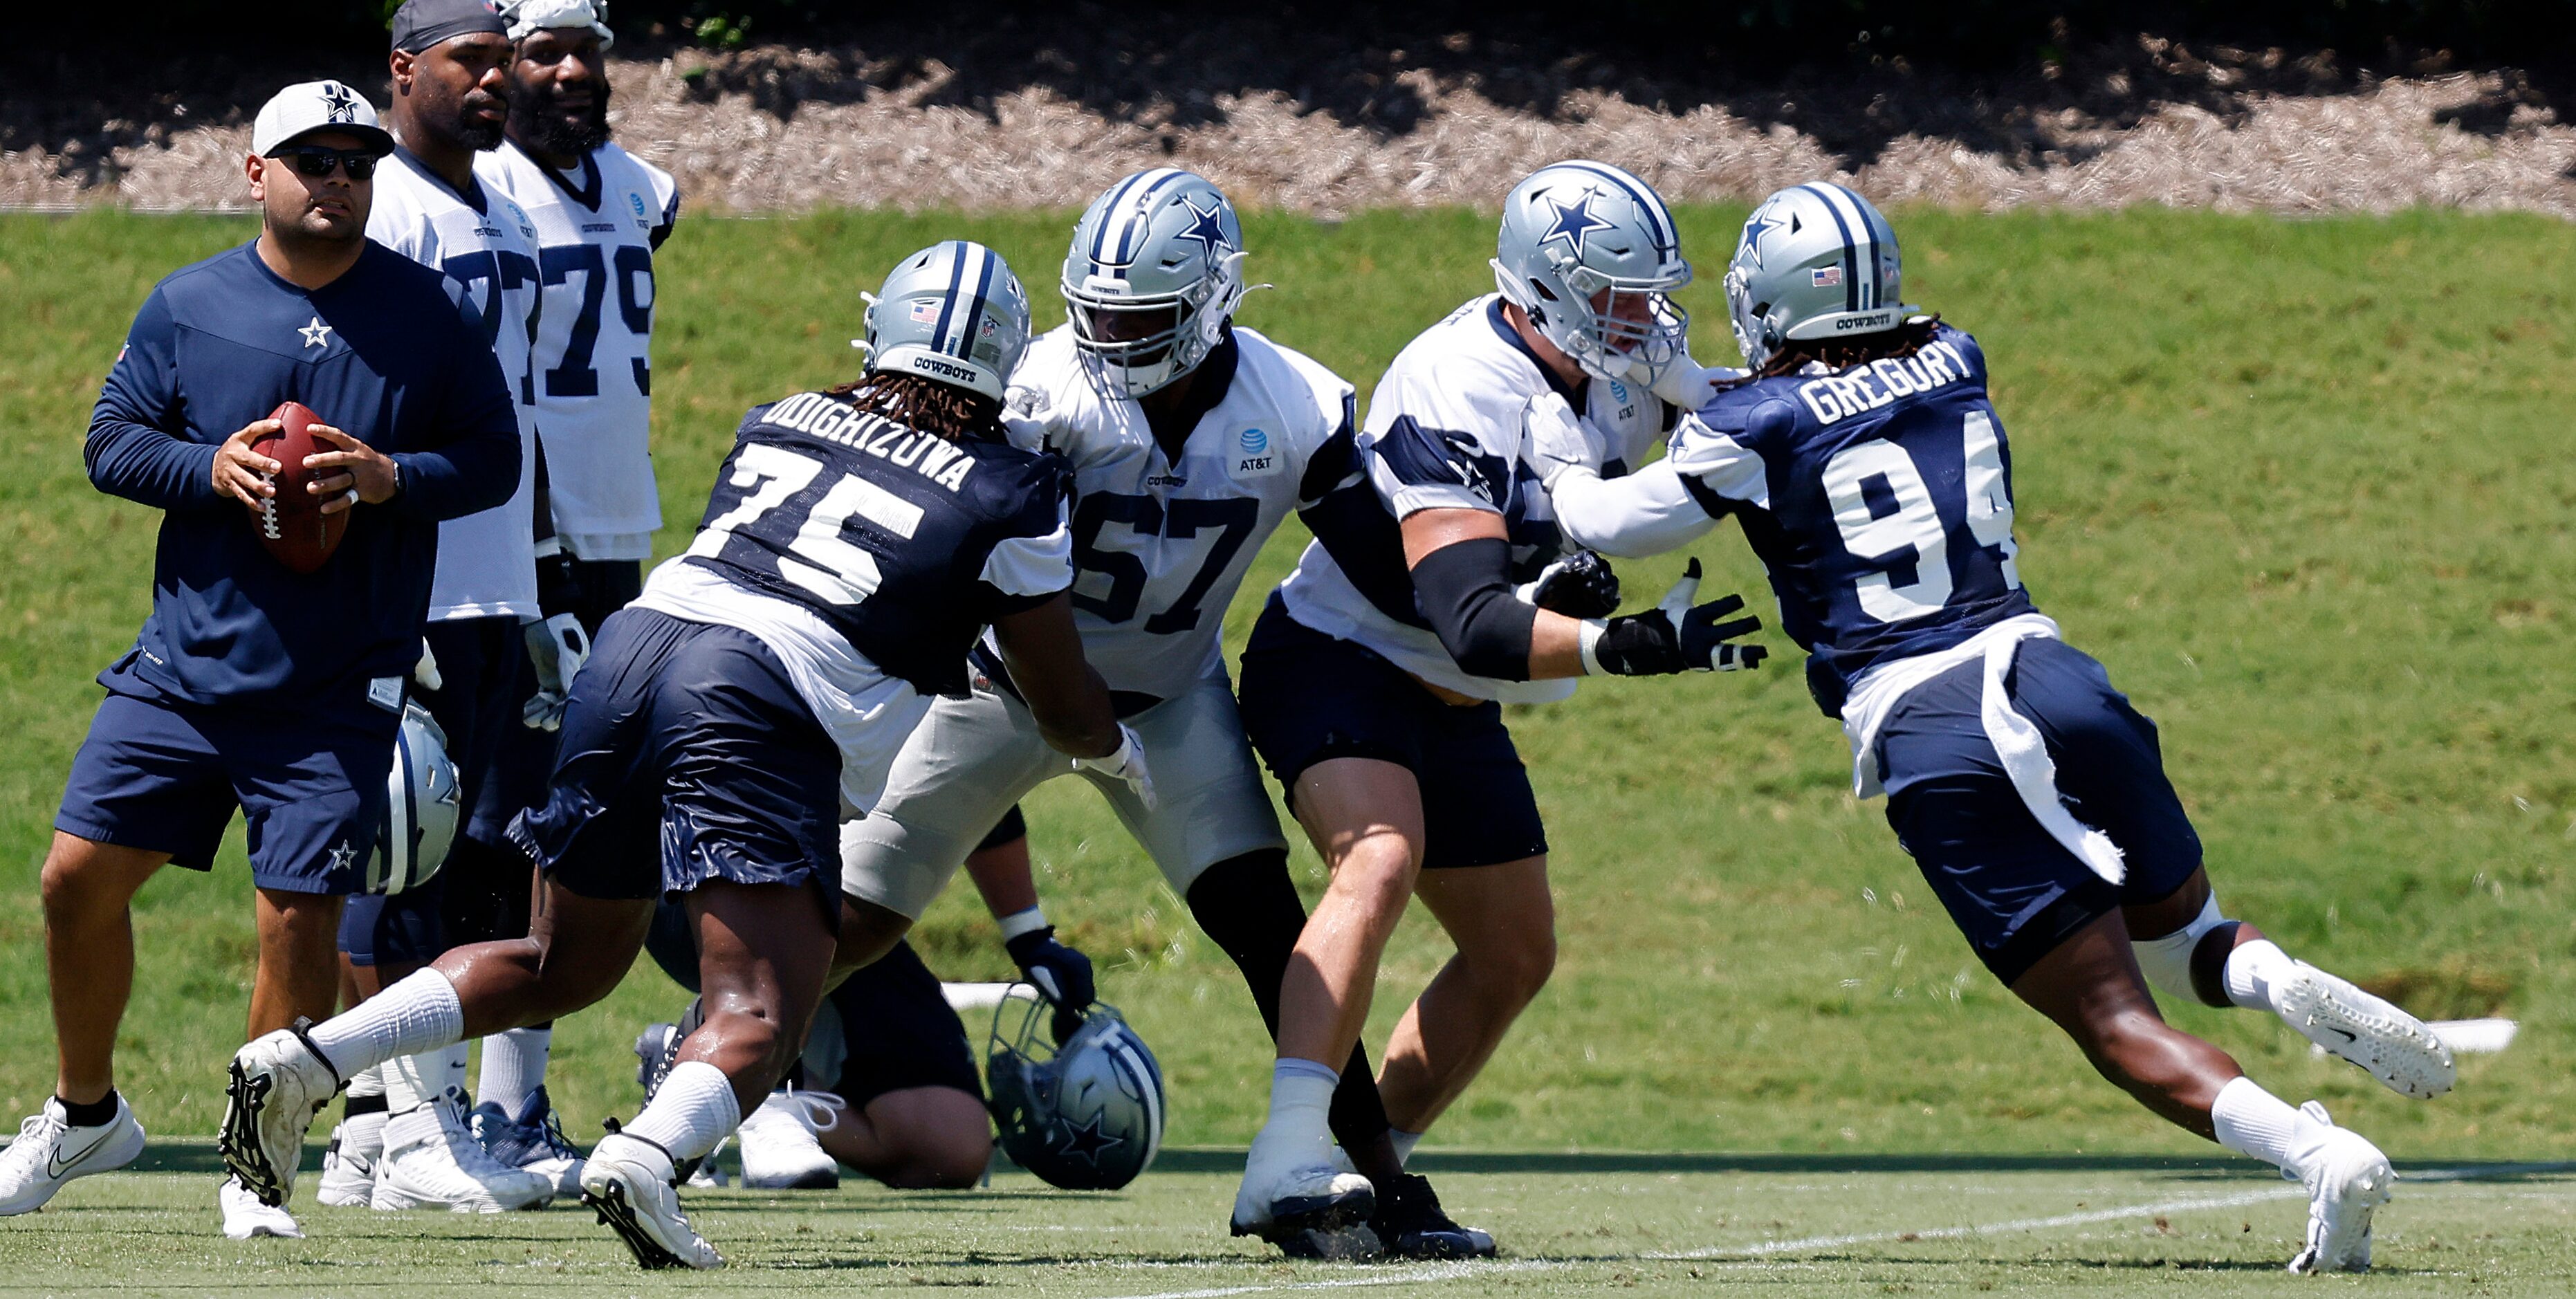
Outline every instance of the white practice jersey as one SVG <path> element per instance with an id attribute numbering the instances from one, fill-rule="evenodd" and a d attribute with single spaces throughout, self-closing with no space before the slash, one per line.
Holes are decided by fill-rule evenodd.
<path id="1" fill-rule="evenodd" d="M 1062 454 L 1074 467 L 1073 554 L 1078 571 L 1072 597 L 1086 657 L 1113 690 L 1171 700 L 1224 671 L 1219 643 L 1225 614 L 1256 554 L 1286 515 L 1354 477 L 1353 388 L 1320 364 L 1241 325 L 1202 365 L 1200 376 L 1226 366 L 1232 373 L 1191 428 L 1177 462 L 1166 458 L 1137 401 L 1107 396 L 1089 375 L 1068 324 L 1033 341 L 1013 376 L 1010 431 L 1019 446 Z"/>
<path id="2" fill-rule="evenodd" d="M 1565 393 L 1580 416 L 1603 436 L 1611 454 L 1603 476 L 1619 477 L 1651 455 L 1673 420 L 1663 400 L 1625 381 L 1591 380 L 1580 394 L 1567 390 L 1516 334 L 1503 315 L 1498 294 L 1466 303 L 1404 347 L 1373 392 L 1360 447 L 1377 503 L 1394 522 L 1426 508 L 1465 508 L 1500 513 L 1505 521 L 1514 581 L 1527 581 L 1568 550 L 1525 443 L 1524 418 L 1530 400 L 1553 389 Z M 1351 527 L 1349 534 L 1312 542 L 1280 589 L 1290 615 L 1309 628 L 1360 644 L 1421 679 L 1471 697 L 1521 703 L 1563 700 L 1575 689 L 1572 679 L 1514 682 L 1468 675 L 1457 666 L 1417 607 L 1396 527 Z"/>
<path id="3" fill-rule="evenodd" d="M 477 159 L 477 175 L 515 199 L 534 219 L 546 307 L 537 349 L 536 404 L 554 530 L 576 557 L 591 560 L 648 558 L 661 515 L 649 444 L 650 343 L 656 292 L 652 255 L 677 218 L 677 190 L 671 175 L 609 143 L 592 152 L 577 174 L 556 173 L 508 141 Z"/>
<path id="4" fill-rule="evenodd" d="M 534 562 L 533 474 L 534 470 L 533 347 L 542 326 L 535 224 L 521 207 L 491 185 L 479 184 L 463 195 L 423 168 L 409 153 L 398 151 L 378 164 L 367 231 L 369 238 L 448 275 L 451 293 L 460 293 L 476 307 L 511 390 L 523 441 L 519 487 L 506 505 L 441 523 L 429 621 L 507 616 L 525 620 L 540 616 Z"/>

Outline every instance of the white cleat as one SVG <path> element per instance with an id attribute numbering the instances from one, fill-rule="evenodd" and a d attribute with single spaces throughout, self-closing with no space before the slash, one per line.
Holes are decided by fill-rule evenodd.
<path id="1" fill-rule="evenodd" d="M 2376 1209 L 2389 1201 L 2396 1178 L 2387 1158 L 2371 1142 L 2348 1130 L 2332 1127 L 2323 1106 L 2312 1100 L 2301 1106 L 2303 1112 L 2329 1128 L 2301 1178 L 2311 1197 L 2305 1248 L 2287 1265 L 2290 1273 L 2366 1272 L 2371 1264 L 2372 1222 Z"/>
<path id="2" fill-rule="evenodd" d="M 376 1171 L 383 1154 L 382 1137 L 383 1125 L 375 1125 L 377 1139 L 374 1150 L 362 1150 L 349 1140 L 345 1124 L 335 1127 L 323 1158 L 317 1197 L 322 1206 L 339 1208 L 363 1208 L 369 1206 L 376 1181 Z"/>
<path id="3" fill-rule="evenodd" d="M 613 1132 L 592 1149 L 581 1176 L 582 1200 L 624 1241 L 640 1265 L 648 1269 L 684 1267 L 704 1270 L 725 1266 L 721 1254 L 696 1233 L 680 1210 L 677 1192 L 671 1185 L 675 1170 L 668 1154 L 655 1143 Z"/>
<path id="4" fill-rule="evenodd" d="M 2451 1089 L 2457 1076 L 2452 1053 L 2428 1025 L 2397 1006 L 2321 969 L 2299 960 L 2295 974 L 2277 983 L 2271 996 L 2279 1016 L 2317 1046 L 2369 1072 L 2391 1090 L 2420 1100 L 2439 1096 Z"/>
<path id="5" fill-rule="evenodd" d="M 472 1139 L 451 1100 L 441 1099 L 390 1119 L 384 1130 L 384 1147 L 373 1184 L 370 1207 L 379 1210 L 435 1209 L 463 1213 L 497 1213 L 539 1204 L 554 1195 L 554 1182 L 541 1174 L 497 1163 Z"/>
<path id="6" fill-rule="evenodd" d="M 295 1219 L 285 1209 L 263 1203 L 236 1178 L 229 1177 L 219 1186 L 218 1199 L 221 1212 L 223 1233 L 230 1239 L 246 1240 L 258 1237 L 300 1239 L 304 1234 Z"/>
<path id="7" fill-rule="evenodd" d="M 1329 1163 L 1316 1163 L 1265 1176 L 1256 1169 L 1248 1169 L 1230 1219 L 1231 1235 L 1255 1235 L 1276 1244 L 1302 1243 L 1310 1233 L 1333 1233 L 1364 1223 L 1376 1208 L 1375 1192 L 1369 1179 L 1356 1173 L 1336 1171 Z"/>
<path id="8" fill-rule="evenodd" d="M 116 1170 L 134 1161 L 143 1151 L 147 1135 L 120 1094 L 115 1114 L 107 1123 L 93 1126 L 71 1126 L 59 1100 L 49 1096 L 38 1113 L 22 1121 L 17 1137 L 0 1156 L 0 1216 L 23 1214 L 44 1206 L 65 1183 L 76 1178 Z"/>
<path id="9" fill-rule="evenodd" d="M 282 1206 L 291 1194 L 305 1134 L 315 1116 L 343 1084 L 330 1065 L 311 1047 L 296 1029 L 274 1031 L 240 1048 L 230 1063 L 226 1105 L 219 1134 L 219 1150 L 226 1165 L 246 1189 L 266 1205 Z"/>
<path id="10" fill-rule="evenodd" d="M 831 1093 L 782 1090 L 771 1093 L 738 1127 L 743 1187 L 747 1189 L 830 1189 L 839 1186 L 839 1163 L 819 1145 L 816 1134 L 835 1125 L 846 1102 Z"/>

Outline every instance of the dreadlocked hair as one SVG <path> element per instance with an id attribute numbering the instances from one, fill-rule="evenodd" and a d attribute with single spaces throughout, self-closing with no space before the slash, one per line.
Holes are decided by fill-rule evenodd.
<path id="1" fill-rule="evenodd" d="M 1909 320 L 1895 328 L 1849 338 L 1830 340 L 1798 340 L 1785 343 L 1761 367 L 1740 379 L 1719 386 L 1723 389 L 1800 372 L 1815 363 L 1836 372 L 1879 359 L 1896 359 L 1911 356 L 1932 340 L 1940 318 L 1936 315 Z"/>
<path id="2" fill-rule="evenodd" d="M 976 392 L 920 375 L 880 370 L 830 390 L 831 395 L 849 398 L 856 409 L 890 418 L 906 426 L 951 441 L 973 439 L 1002 441 L 1005 435 L 999 422 L 1001 402 Z"/>

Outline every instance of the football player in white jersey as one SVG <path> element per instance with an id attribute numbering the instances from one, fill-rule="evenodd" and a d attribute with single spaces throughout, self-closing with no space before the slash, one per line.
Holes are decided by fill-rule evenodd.
<path id="1" fill-rule="evenodd" d="M 1370 1182 L 1336 1167 L 1325 1132 L 1325 1101 L 1365 1022 L 1382 949 L 1410 899 L 1420 897 L 1458 949 L 1396 1026 L 1379 1080 L 1390 1119 L 1409 1135 L 1421 1133 L 1462 1091 L 1551 972 L 1555 946 L 1545 838 L 1529 781 L 1502 719 L 1501 704 L 1562 700 L 1582 674 L 1649 674 L 1755 665 L 1759 648 L 1726 643 L 1758 626 L 1734 597 L 1693 608 L 1694 578 L 1642 615 L 1607 618 L 1618 597 L 1597 557 L 1567 551 L 1524 447 L 1525 412 L 1536 398 L 1560 394 L 1627 465 L 1636 465 L 1669 424 L 1672 410 L 1654 389 L 1707 384 L 1684 355 L 1687 318 L 1668 296 L 1690 278 L 1669 211 L 1643 181 L 1608 165 L 1577 161 L 1543 167 L 1507 196 L 1495 263 L 1499 292 L 1466 303 L 1402 350 L 1373 394 L 1362 449 L 1369 488 L 1306 516 L 1317 538 L 1264 611 L 1242 659 L 1242 714 L 1251 738 L 1334 875 L 1288 966 L 1269 1119 L 1253 1146 L 1235 1211 L 1237 1223 L 1289 1215 L 1345 1219 L 1374 1198 Z"/>
<path id="2" fill-rule="evenodd" d="M 1286 869 L 1286 845 L 1244 735 L 1218 643 L 1225 611 L 1261 545 L 1289 514 L 1356 485 L 1352 388 L 1318 363 L 1230 320 L 1245 291 L 1241 229 L 1229 201 L 1206 178 L 1164 167 L 1123 178 L 1091 204 L 1076 228 L 1060 282 L 1071 320 L 1033 343 L 1013 377 L 1014 441 L 1065 456 L 1076 470 L 1073 603 L 1087 658 L 1103 675 L 1159 777 L 1150 809 L 1115 779 L 1093 779 L 1207 932 L 1238 963 L 1274 1030 L 1279 980 L 1305 916 Z M 1047 743 L 989 646 L 978 648 L 975 692 L 939 701 L 906 746 L 875 814 L 844 827 L 845 891 L 855 904 L 844 947 L 871 960 L 904 933 L 986 835 L 1035 785 L 1073 770 Z M 1390 1180 L 1379 1235 L 1392 1252 L 1448 1255 L 1490 1251 L 1490 1240 L 1449 1223 L 1421 1179 L 1403 1179 L 1364 1057 L 1345 1043 L 1352 1081 L 1333 1102 L 1334 1127 L 1362 1164 Z M 1002 921 L 1006 939 L 1045 930 L 1035 906 Z M 1274 1233 L 1293 1246 L 1304 1223 L 1293 1218 Z"/>
<path id="3" fill-rule="evenodd" d="M 496 16 L 471 0 L 412 0 L 397 14 L 391 55 L 392 101 L 384 119 L 400 145 L 379 169 L 368 237 L 444 274 L 476 307 L 512 390 L 523 440 L 531 430 L 531 352 L 540 312 L 534 226 L 516 203 L 475 179 L 474 155 L 499 143 L 503 112 L 501 66 L 509 50 Z M 491 777 L 503 737 L 518 728 L 517 690 L 526 653 L 520 626 L 539 617 L 533 547 L 531 454 L 523 455 L 520 487 L 507 505 L 441 524 L 421 696 L 444 733 L 467 807 Z M 469 1137 L 462 1102 L 466 1052 L 458 1050 L 398 1058 L 351 1081 L 347 1110 L 319 1192 L 325 1205 L 499 1211 L 543 1200 L 558 1190 L 554 1179 L 492 1162 Z M 352 898 L 343 917 L 344 997 L 359 1001 L 439 956 L 449 945 L 442 909 L 446 873 L 401 893 Z"/>
<path id="4" fill-rule="evenodd" d="M 484 184 L 512 196 L 533 219 L 546 309 L 537 343 L 534 385 L 539 601 L 546 615 L 547 643 L 579 645 L 637 594 L 661 517 L 648 443 L 651 329 L 655 303 L 653 255 L 676 220 L 677 192 L 671 177 L 609 141 L 605 5 L 591 0 L 515 0 L 500 7 L 513 50 L 505 68 L 509 105 L 502 144 L 474 159 Z M 451 866 L 450 917 L 457 942 L 514 937 L 526 932 L 529 891 L 526 863 L 503 845 L 507 820 L 539 795 L 554 744 L 551 728 L 515 734 L 502 755 L 502 777 L 475 807 Z M 564 1148 L 544 1085 L 551 1050 L 551 1025 L 510 1030 L 485 1042 L 471 1127 L 495 1158 L 525 1166 L 560 1167 Z M 566 674 L 541 672 L 524 689 L 532 721 L 542 728 L 562 707 Z"/>

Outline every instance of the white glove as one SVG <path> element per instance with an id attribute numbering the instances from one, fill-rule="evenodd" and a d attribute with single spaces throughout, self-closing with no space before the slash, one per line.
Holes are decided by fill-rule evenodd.
<path id="1" fill-rule="evenodd" d="M 1074 767 L 1101 772 L 1125 782 L 1148 811 L 1154 810 L 1157 803 L 1152 780 L 1141 746 L 1134 732 L 1123 723 L 1119 725 L 1120 744 L 1112 753 L 1099 757 L 1074 759 Z"/>
<path id="2" fill-rule="evenodd" d="M 1578 467 L 1597 473 L 1607 457 L 1607 448 L 1601 436 L 1576 414 L 1562 395 L 1552 390 L 1531 398 L 1524 409 L 1525 445 L 1544 485 L 1552 488 L 1560 474 Z"/>
<path id="3" fill-rule="evenodd" d="M 416 663 L 411 675 L 414 682 L 422 688 L 434 692 L 443 689 L 443 680 L 438 669 L 433 651 L 424 640 L 421 657 Z"/>
<path id="4" fill-rule="evenodd" d="M 1650 386 L 1655 395 L 1685 412 L 1698 412 L 1714 395 L 1717 384 L 1743 378 L 1748 371 L 1726 367 L 1702 367 L 1686 354 L 1667 365 Z"/>
<path id="5" fill-rule="evenodd" d="M 558 729 L 566 706 L 570 682 L 586 663 L 591 649 L 587 633 L 573 614 L 563 613 L 524 626 L 523 633 L 537 678 L 538 690 L 523 709 L 523 725 L 549 733 Z"/>

